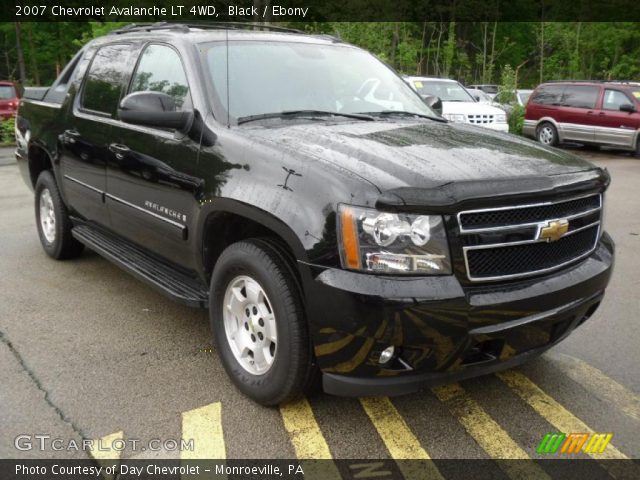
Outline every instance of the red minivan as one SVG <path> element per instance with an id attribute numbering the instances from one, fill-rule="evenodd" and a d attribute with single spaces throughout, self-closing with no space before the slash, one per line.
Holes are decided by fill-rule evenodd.
<path id="1" fill-rule="evenodd" d="M 625 82 L 559 81 L 544 83 L 537 87 L 527 103 L 523 130 L 524 135 L 534 138 L 546 145 L 554 146 L 561 142 L 570 141 L 584 144 L 614 146 L 623 149 L 633 151 L 640 156 L 640 83 Z"/>
<path id="2" fill-rule="evenodd" d="M 19 103 L 18 90 L 12 82 L 6 81 L 0 81 L 0 119 L 7 119 L 15 116 Z"/>

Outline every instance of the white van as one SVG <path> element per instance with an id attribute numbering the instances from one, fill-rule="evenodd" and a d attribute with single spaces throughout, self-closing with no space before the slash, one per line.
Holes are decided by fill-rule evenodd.
<path id="1" fill-rule="evenodd" d="M 506 132 L 509 130 L 506 113 L 501 109 L 487 104 L 478 102 L 460 83 L 454 80 L 438 78 L 409 76 L 404 78 L 408 84 L 422 96 L 435 96 L 441 99 L 443 106 L 442 116 L 452 122 L 473 124 L 494 130 Z"/>

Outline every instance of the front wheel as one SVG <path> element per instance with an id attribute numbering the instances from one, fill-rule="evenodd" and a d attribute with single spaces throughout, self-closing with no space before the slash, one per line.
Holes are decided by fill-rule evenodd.
<path id="1" fill-rule="evenodd" d="M 226 371 L 239 390 L 262 405 L 275 405 L 288 401 L 301 393 L 309 383 L 312 370 L 312 357 L 307 325 L 298 284 L 286 260 L 269 241 L 254 239 L 233 244 L 224 251 L 216 263 L 212 277 L 210 291 L 210 318 L 216 347 Z"/>
<path id="2" fill-rule="evenodd" d="M 538 141 L 543 144 L 549 146 L 556 146 L 558 143 L 558 134 L 557 130 L 553 124 L 546 122 L 538 127 L 536 136 Z"/>
<path id="3" fill-rule="evenodd" d="M 35 188 L 35 205 L 36 223 L 41 243 L 46 253 L 54 259 L 67 259 L 74 258 L 80 255 L 83 249 L 83 244 L 77 241 L 71 234 L 72 225 L 65 205 L 61 197 L 53 174 L 46 169 L 38 177 Z"/>

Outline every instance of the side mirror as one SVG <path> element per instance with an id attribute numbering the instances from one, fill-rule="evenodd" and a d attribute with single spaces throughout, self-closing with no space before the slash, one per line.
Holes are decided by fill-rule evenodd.
<path id="1" fill-rule="evenodd" d="M 475 98 L 476 102 L 479 102 L 480 100 L 480 96 L 478 95 L 474 95 L 474 100 Z"/>
<path id="2" fill-rule="evenodd" d="M 633 113 L 637 110 L 636 109 L 632 104 L 622 104 L 621 106 L 620 104 L 619 110 L 624 112 Z"/>
<path id="3" fill-rule="evenodd" d="M 431 95 L 421 95 L 422 98 L 425 104 L 439 115 L 442 115 L 442 110 L 443 108 L 441 99 L 439 97 Z"/>
<path id="4" fill-rule="evenodd" d="M 175 100 L 170 96 L 162 92 L 146 91 L 132 93 L 123 98 L 118 109 L 118 116 L 123 122 L 140 125 L 163 128 L 167 128 L 179 130 L 184 130 L 191 124 L 193 117 L 193 111 L 176 111 Z"/>

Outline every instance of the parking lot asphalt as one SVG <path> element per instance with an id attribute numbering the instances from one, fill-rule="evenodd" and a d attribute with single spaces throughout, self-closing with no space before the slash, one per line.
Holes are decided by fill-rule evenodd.
<path id="1" fill-rule="evenodd" d="M 236 392 L 212 349 L 207 312 L 176 305 L 89 250 L 79 260 L 59 262 L 49 259 L 41 248 L 35 228 L 32 193 L 23 183 L 14 163 L 0 167 L 0 365 L 0 458 L 67 458 L 86 455 L 72 451 L 16 450 L 14 440 L 19 434 L 44 434 L 65 439 L 135 438 L 140 440 L 194 438 L 195 450 L 188 455 L 209 455 L 224 458 L 488 458 L 538 458 L 536 447 L 547 432 L 613 432 L 613 440 L 601 458 L 640 458 L 640 327 L 640 160 L 627 154 L 574 149 L 576 153 L 610 170 L 613 183 L 606 197 L 606 228 L 618 244 L 615 272 L 603 304 L 593 318 L 545 355 L 511 372 L 479 378 L 402 397 L 367 399 L 340 398 L 319 394 L 279 408 L 262 408 Z M 153 454 L 128 447 L 116 456 L 135 459 Z M 167 447 L 154 455 L 177 458 L 181 455 Z"/>
<path id="2" fill-rule="evenodd" d="M 15 163 L 15 159 L 14 155 L 15 147 L 13 146 L 0 146 L 0 166 L 10 165 Z"/>

